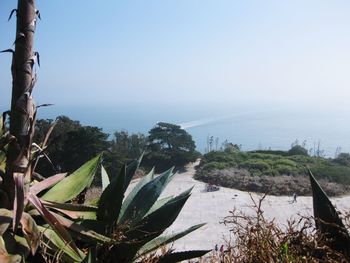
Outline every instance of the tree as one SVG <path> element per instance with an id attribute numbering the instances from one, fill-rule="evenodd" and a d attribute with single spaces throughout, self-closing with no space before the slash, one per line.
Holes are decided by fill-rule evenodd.
<path id="1" fill-rule="evenodd" d="M 147 161 L 145 162 L 149 166 L 162 166 L 159 168 L 163 168 L 171 166 L 182 166 L 189 162 L 193 162 L 198 158 L 199 154 L 195 149 L 195 144 L 193 140 L 191 135 L 189 134 L 178 125 L 168 123 L 160 122 L 153 128 L 149 132 L 148 143 L 147 147 L 148 153 L 146 156 Z"/>
<path id="2" fill-rule="evenodd" d="M 104 133 L 100 128 L 89 126 L 82 126 L 79 121 L 75 121 L 65 116 L 59 116 L 55 122 L 55 126 L 50 137 L 46 153 L 52 162 L 52 164 L 43 158 L 40 161 L 37 169 L 38 173 L 46 177 L 60 171 L 72 172 L 81 165 L 95 156 L 99 153 L 108 149 L 110 145 L 108 141 L 108 134 Z M 44 138 L 47 131 L 52 124 L 53 120 L 38 120 L 36 130 L 35 142 L 41 142 Z"/>
<path id="3" fill-rule="evenodd" d="M 130 134 L 126 131 L 118 131 L 114 133 L 114 138 L 110 142 L 110 147 L 108 151 L 104 155 L 104 162 L 106 170 L 109 171 L 109 176 L 114 176 L 118 175 L 118 172 L 125 163 L 129 163 L 131 161 L 139 158 L 145 149 L 147 142 L 145 135 L 138 133 L 134 134 Z"/>
<path id="4" fill-rule="evenodd" d="M 308 150 L 303 147 L 300 145 L 295 145 L 288 151 L 288 155 L 301 155 L 308 156 Z"/>

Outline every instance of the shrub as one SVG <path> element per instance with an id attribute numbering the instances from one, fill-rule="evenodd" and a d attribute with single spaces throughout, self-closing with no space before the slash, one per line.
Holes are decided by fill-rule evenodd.
<path id="1" fill-rule="evenodd" d="M 297 165 L 294 161 L 287 159 L 280 159 L 275 162 L 274 163 L 275 166 L 282 165 L 287 166 L 296 167 Z"/>
<path id="2" fill-rule="evenodd" d="M 288 152 L 288 155 L 299 155 L 308 156 L 308 150 L 303 147 L 299 145 L 297 145 L 293 146 Z"/>
<path id="3" fill-rule="evenodd" d="M 338 164 L 346 166 L 350 166 L 350 154 L 348 153 L 340 153 L 333 161 Z"/>
<path id="4" fill-rule="evenodd" d="M 273 168 L 281 175 L 295 175 L 297 173 L 297 169 L 294 168 L 294 167 L 287 165 L 282 164 L 278 164 Z"/>
<path id="5" fill-rule="evenodd" d="M 245 168 L 249 170 L 249 171 L 254 170 L 255 170 L 263 172 L 271 169 L 271 166 L 267 163 L 266 162 L 261 160 L 252 159 L 250 160 L 245 161 L 238 166 L 241 168 Z"/>
<path id="6" fill-rule="evenodd" d="M 229 164 L 225 163 L 213 162 L 209 162 L 211 163 L 206 164 L 201 168 L 204 170 L 210 171 L 213 170 L 220 170 L 225 169 L 229 167 Z"/>

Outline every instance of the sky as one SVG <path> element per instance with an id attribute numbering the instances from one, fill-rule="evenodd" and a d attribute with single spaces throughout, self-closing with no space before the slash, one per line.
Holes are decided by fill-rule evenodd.
<path id="1" fill-rule="evenodd" d="M 147 103 L 154 104 L 189 104 L 193 103 L 228 104 L 262 103 L 281 105 L 313 105 L 321 107 L 350 109 L 350 73 L 350 2 L 345 0 L 324 1 L 320 0 L 243 0 L 156 0 L 143 1 L 89 0 L 52 0 L 48 1 L 36 0 L 43 19 L 38 22 L 35 47 L 40 54 L 41 68 L 37 68 L 39 79 L 34 93 L 37 103 L 52 103 L 63 106 L 100 106 Z M 15 0 L 0 0 L 0 50 L 11 48 L 15 34 L 15 19 L 7 22 L 8 14 L 17 5 Z M 0 107 L 8 107 L 10 99 L 11 81 L 10 67 L 11 59 L 9 54 L 0 54 Z"/>

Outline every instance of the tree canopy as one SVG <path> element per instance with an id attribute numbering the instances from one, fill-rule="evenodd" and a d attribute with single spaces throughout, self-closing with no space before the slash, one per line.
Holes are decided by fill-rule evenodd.
<path id="1" fill-rule="evenodd" d="M 156 126 L 149 131 L 146 160 L 147 165 L 151 166 L 155 166 L 159 167 L 159 163 L 163 168 L 173 166 L 182 166 L 189 162 L 193 162 L 198 158 L 199 154 L 195 149 L 195 144 L 192 138 L 193 137 L 178 125 L 163 122 L 159 122 Z"/>

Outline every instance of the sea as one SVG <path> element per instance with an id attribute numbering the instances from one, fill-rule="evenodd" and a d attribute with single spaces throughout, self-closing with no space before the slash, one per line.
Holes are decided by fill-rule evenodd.
<path id="1" fill-rule="evenodd" d="M 223 105 L 219 103 L 204 103 L 182 104 L 164 102 L 149 104 L 132 103 L 98 106 L 52 106 L 39 109 L 38 118 L 54 119 L 59 115 L 65 115 L 75 120 L 79 120 L 82 124 L 100 127 L 105 132 L 112 136 L 115 131 L 125 130 L 131 133 L 146 133 L 159 122 L 167 122 L 177 124 L 191 134 L 196 144 L 197 150 L 204 153 L 210 150 L 220 149 L 225 141 L 240 145 L 242 150 L 264 150 L 268 149 L 279 150 L 289 150 L 292 144 L 298 143 L 308 149 L 312 155 L 318 148 L 325 157 L 333 157 L 340 152 L 350 152 L 350 111 L 318 107 L 288 107 L 284 105 Z M 208 143 L 211 137 L 212 142 L 211 147 Z"/>

